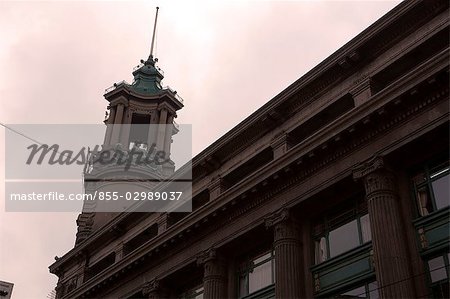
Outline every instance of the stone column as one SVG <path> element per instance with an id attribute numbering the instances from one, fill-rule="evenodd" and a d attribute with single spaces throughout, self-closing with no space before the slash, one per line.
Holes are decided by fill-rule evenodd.
<path id="1" fill-rule="evenodd" d="M 164 141 L 164 147 L 163 149 L 166 155 L 166 159 L 170 157 L 170 150 L 172 139 L 173 123 L 174 117 L 171 115 L 169 115 L 167 121 L 165 136 Z"/>
<path id="2" fill-rule="evenodd" d="M 226 265 L 223 259 L 218 256 L 216 249 L 212 248 L 204 252 L 200 255 L 197 260 L 198 264 L 203 265 L 204 269 L 204 275 L 203 282 L 204 292 L 203 297 L 206 299 L 222 299 L 227 298 L 227 276 Z"/>
<path id="3" fill-rule="evenodd" d="M 158 126 L 159 118 L 158 111 L 153 111 L 151 115 L 150 124 L 148 135 L 147 143 L 149 148 L 151 147 L 153 143 L 156 144 Z"/>
<path id="4" fill-rule="evenodd" d="M 117 106 L 116 110 L 115 119 L 112 132 L 111 141 L 111 145 L 113 145 L 113 146 L 119 142 L 120 132 L 123 118 L 124 110 L 124 104 L 120 103 Z"/>
<path id="5" fill-rule="evenodd" d="M 129 107 L 125 110 L 125 111 L 121 133 L 120 139 L 120 143 L 124 146 L 124 149 L 128 150 L 129 148 L 129 137 L 131 129 L 132 115 L 133 114 Z"/>
<path id="6" fill-rule="evenodd" d="M 114 107 L 110 107 L 110 114 L 108 118 L 107 131 L 106 129 L 104 144 L 105 147 L 109 147 L 111 139 L 113 129 L 113 125 L 115 120 L 115 114 L 116 108 Z"/>
<path id="7" fill-rule="evenodd" d="M 412 283 L 407 247 L 404 238 L 405 232 L 401 220 L 401 215 L 398 204 L 398 197 L 396 189 L 394 176 L 385 166 L 382 157 L 376 157 L 354 169 L 353 175 L 355 179 L 362 179 L 365 186 L 371 228 L 374 257 L 376 277 L 380 291 L 381 298 L 414 298 L 414 287 Z"/>
<path id="8" fill-rule="evenodd" d="M 157 136 L 157 143 L 156 141 L 158 151 L 164 150 L 165 128 L 166 130 L 168 112 L 167 109 L 165 109 L 163 108 L 160 113 L 158 129 Z"/>
<path id="9" fill-rule="evenodd" d="M 283 209 L 266 218 L 265 223 L 267 228 L 273 228 L 274 232 L 275 267 L 275 297 L 280 299 L 291 298 L 300 298 L 304 297 L 304 291 L 305 287 L 302 278 L 302 251 L 298 225 L 288 209 Z"/>
<path id="10" fill-rule="evenodd" d="M 142 287 L 142 293 L 144 296 L 144 298 L 153 299 L 158 299 L 169 298 L 166 291 L 165 290 L 162 286 L 161 282 L 157 279 L 152 279 L 154 280 L 145 283 Z"/>

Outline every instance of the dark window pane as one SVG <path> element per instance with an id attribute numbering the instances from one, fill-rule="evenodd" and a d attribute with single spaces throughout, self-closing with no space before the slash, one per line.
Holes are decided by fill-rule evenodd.
<path id="1" fill-rule="evenodd" d="M 442 282 L 432 286 L 432 292 L 433 298 L 450 298 L 449 283 L 448 281 L 443 281 L 445 282 Z"/>
<path id="2" fill-rule="evenodd" d="M 447 278 L 447 275 L 444 262 L 444 258 L 441 256 L 438 257 L 430 260 L 428 262 L 431 280 L 432 282 L 436 282 Z"/>
<path id="3" fill-rule="evenodd" d="M 357 224 L 358 221 L 354 220 L 334 230 L 329 233 L 329 237 L 330 257 L 333 257 L 351 249 L 358 246 L 360 242 L 359 243 L 359 238 Z"/>
<path id="4" fill-rule="evenodd" d="M 446 175 L 432 182 L 432 186 L 435 200 L 435 202 L 437 209 L 441 209 L 441 208 L 449 206 L 449 175 Z"/>

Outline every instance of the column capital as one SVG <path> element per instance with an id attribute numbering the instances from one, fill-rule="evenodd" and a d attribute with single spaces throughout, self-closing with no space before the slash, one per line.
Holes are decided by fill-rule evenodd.
<path id="1" fill-rule="evenodd" d="M 161 286 L 160 280 L 156 278 L 153 279 L 153 280 L 146 282 L 142 285 L 142 292 L 144 296 L 148 296 L 152 294 L 152 293 L 156 293 L 160 290 Z"/>
<path id="2" fill-rule="evenodd" d="M 274 245 L 277 246 L 283 244 L 287 242 L 299 243 L 299 229 L 296 221 L 292 213 L 289 209 L 284 208 L 266 217 L 265 222 L 266 228 L 273 228 L 274 232 Z"/>
<path id="3" fill-rule="evenodd" d="M 353 169 L 353 178 L 356 180 L 363 178 L 372 173 L 378 170 L 386 170 L 386 167 L 385 162 L 383 157 L 376 155 L 370 159 L 359 164 Z"/>
<path id="4" fill-rule="evenodd" d="M 383 158 L 378 156 L 376 156 L 371 159 L 363 163 L 356 167 L 353 171 L 353 176 L 355 180 L 363 179 L 366 191 L 366 195 L 369 200 L 374 193 L 381 191 L 387 191 L 391 192 L 396 189 L 394 176 L 387 166 Z"/>
<path id="5" fill-rule="evenodd" d="M 220 259 L 220 257 L 217 252 L 217 249 L 213 247 L 210 248 L 198 254 L 196 259 L 198 265 L 203 265 L 208 262 Z"/>
<path id="6" fill-rule="evenodd" d="M 285 208 L 282 209 L 277 211 L 273 213 L 265 218 L 265 224 L 266 228 L 274 227 L 276 225 L 282 222 L 285 222 L 293 219 L 289 209 Z"/>

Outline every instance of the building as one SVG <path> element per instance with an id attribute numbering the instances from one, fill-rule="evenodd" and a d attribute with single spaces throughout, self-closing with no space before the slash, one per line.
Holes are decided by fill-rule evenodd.
<path id="1" fill-rule="evenodd" d="M 123 213 L 115 215 L 81 214 L 77 221 L 79 228 L 75 247 L 49 267 L 58 277 L 57 298 L 368 298 L 447 298 L 449 294 L 449 4 L 444 0 L 403 2 L 276 96 L 193 159 L 193 213 Z M 126 123 L 122 116 L 134 96 L 143 97 L 150 90 L 126 94 L 131 85 L 121 84 L 104 96 L 110 103 L 110 123 Z M 165 110 L 149 104 L 142 109 L 160 119 L 135 120 L 139 123 L 171 123 L 181 105 L 171 90 L 164 91 Z M 161 77 L 152 58 L 133 74 L 161 92 L 159 84 Z M 104 143 L 111 145 L 128 137 L 109 132 Z M 120 94 L 122 101 L 113 100 Z"/>
<path id="2" fill-rule="evenodd" d="M 3 299 L 9 299 L 11 298 L 14 284 L 12 283 L 7 282 L 3 281 L 0 281 L 0 298 Z"/>

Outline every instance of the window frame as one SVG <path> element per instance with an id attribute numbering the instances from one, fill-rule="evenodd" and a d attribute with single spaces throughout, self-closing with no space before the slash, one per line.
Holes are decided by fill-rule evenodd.
<path id="1" fill-rule="evenodd" d="M 322 218 L 322 222 L 323 228 L 321 232 L 313 232 L 312 241 L 314 257 L 313 256 L 314 266 L 330 260 L 334 258 L 356 249 L 372 241 L 371 230 L 372 231 L 370 217 L 365 199 L 361 200 L 354 200 L 353 205 L 346 205 L 347 209 L 340 209 L 341 213 L 347 216 L 338 216 L 332 217 L 328 214 Z M 333 256 L 330 256 L 330 232 L 331 232 L 356 220 L 358 234 L 358 245 L 345 251 Z M 326 245 L 326 258 L 320 262 L 318 259 L 317 249 L 316 247 L 324 237 Z M 361 217 L 368 216 L 369 224 L 370 240 L 364 241 Z M 342 217 L 342 220 L 338 220 L 333 224 L 329 223 L 333 221 L 340 218 L 338 217 Z M 346 215 L 350 212 L 351 217 Z"/>
<path id="2" fill-rule="evenodd" d="M 447 283 L 447 285 L 450 281 L 450 252 L 447 248 L 447 251 L 438 253 L 439 254 L 434 254 L 426 257 L 424 260 L 428 285 L 429 291 L 430 289 L 430 294 L 431 298 L 434 298 L 434 288 L 441 285 Z M 442 257 L 444 262 L 444 268 L 446 272 L 447 276 L 447 278 L 443 279 L 433 282 L 432 280 L 431 273 L 429 265 L 429 261 L 440 257 Z M 436 270 L 438 269 L 433 269 Z"/>
<path id="3" fill-rule="evenodd" d="M 243 259 L 237 272 L 237 290 L 236 290 L 238 298 L 245 298 L 251 295 L 271 286 L 275 284 L 276 279 L 275 274 L 275 251 L 272 247 L 272 249 L 268 251 L 260 252 L 257 254 L 247 255 L 245 259 Z M 270 261 L 271 271 L 271 282 L 270 284 L 252 292 L 249 291 L 250 280 L 249 279 L 249 274 L 253 272 L 253 269 L 265 264 Z M 246 276 L 245 283 L 246 281 L 245 290 L 246 294 L 244 295 L 241 294 L 241 278 Z M 254 261 L 259 259 L 268 254 L 270 255 L 261 261 L 254 263 Z"/>
<path id="4" fill-rule="evenodd" d="M 411 181 L 413 186 L 413 196 L 416 213 L 418 217 L 425 217 L 434 213 L 438 211 L 449 207 L 450 205 L 445 206 L 438 209 L 436 204 L 435 193 L 433 189 L 433 182 L 438 180 L 446 176 L 450 176 L 450 164 L 448 159 L 444 160 L 441 159 L 437 162 L 433 162 L 424 164 L 424 165 L 416 170 L 411 177 Z M 423 215 L 423 208 L 421 204 L 419 199 L 418 192 L 422 187 L 426 187 L 427 195 L 430 198 L 432 209 L 427 215 Z M 424 182 L 416 183 L 416 177 L 423 174 L 424 178 Z M 436 175 L 433 177 L 431 176 Z"/>
<path id="5" fill-rule="evenodd" d="M 369 295 L 375 291 L 376 289 L 378 296 L 378 298 L 381 298 L 380 293 L 380 287 L 377 280 L 375 279 L 376 280 L 364 281 L 361 285 L 361 283 L 354 285 L 350 288 L 346 288 L 345 290 L 337 292 L 337 294 L 336 295 L 332 295 L 326 296 L 333 299 L 337 298 L 342 298 L 343 295 L 347 292 L 349 292 L 358 288 L 364 287 L 365 291 L 364 293 L 359 294 L 357 295 L 362 295 L 364 294 L 366 296 L 363 298 L 373 298 Z M 370 286 L 369 285 L 373 283 L 376 283 L 376 288 L 372 290 L 370 290 Z"/>

